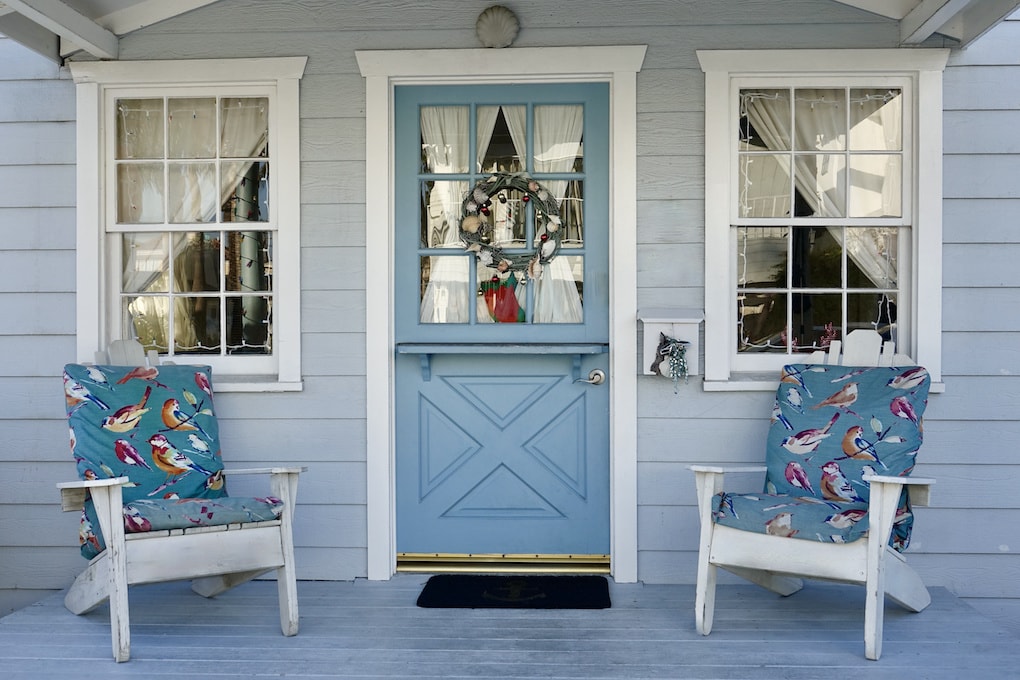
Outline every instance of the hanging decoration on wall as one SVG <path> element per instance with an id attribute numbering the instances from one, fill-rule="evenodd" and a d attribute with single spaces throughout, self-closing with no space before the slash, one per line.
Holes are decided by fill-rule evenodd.
<path id="1" fill-rule="evenodd" d="M 656 352 L 656 356 L 650 368 L 654 372 L 672 379 L 674 384 L 674 392 L 678 394 L 678 386 L 681 379 L 687 384 L 688 380 L 688 365 L 686 355 L 687 348 L 690 343 L 688 341 L 678 340 L 660 332 L 660 340 Z"/>
<path id="2" fill-rule="evenodd" d="M 476 22 L 476 34 L 482 45 L 488 48 L 502 48 L 510 46 L 516 37 L 520 27 L 517 17 L 510 9 L 500 5 L 494 5 L 484 10 L 480 13 Z"/>
<path id="3" fill-rule="evenodd" d="M 523 272 L 531 279 L 537 279 L 541 274 L 543 266 L 553 260 L 560 249 L 562 236 L 558 204 L 555 197 L 537 181 L 523 173 L 495 173 L 480 181 L 466 194 L 462 204 L 462 217 L 458 233 L 467 250 L 476 253 L 478 260 L 483 266 L 496 268 L 501 272 Z M 493 242 L 493 226 L 486 218 L 491 214 L 493 197 L 498 196 L 497 200 L 504 203 L 508 200 L 504 191 L 520 191 L 522 203 L 534 205 L 537 244 L 530 252 L 506 254 L 501 245 Z"/>

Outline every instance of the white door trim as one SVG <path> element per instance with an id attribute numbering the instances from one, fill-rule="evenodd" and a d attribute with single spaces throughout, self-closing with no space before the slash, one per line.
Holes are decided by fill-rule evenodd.
<path id="1" fill-rule="evenodd" d="M 393 271 L 394 236 L 393 193 L 393 87 L 402 84 L 586 81 L 610 83 L 610 356 L 611 568 L 617 582 L 637 581 L 637 355 L 636 326 L 637 302 L 636 233 L 637 210 L 636 77 L 645 57 L 646 46 L 609 46 L 605 47 L 376 51 L 355 52 L 366 86 L 366 407 L 367 433 L 367 575 L 369 579 L 388 580 L 396 568 L 395 525 Z"/>

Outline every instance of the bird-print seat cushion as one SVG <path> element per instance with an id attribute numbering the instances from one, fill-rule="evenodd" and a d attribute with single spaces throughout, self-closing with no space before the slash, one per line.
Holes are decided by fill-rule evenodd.
<path id="1" fill-rule="evenodd" d="M 868 532 L 867 504 L 870 488 L 864 475 L 907 476 L 912 471 L 922 439 L 922 420 L 931 380 L 924 367 L 860 367 L 829 365 L 793 364 L 784 367 L 773 408 L 766 453 L 767 474 L 763 494 L 719 494 L 715 515 L 716 523 L 766 534 L 827 542 L 852 542 Z M 890 543 L 898 551 L 908 547 L 913 518 L 905 491 L 901 497 Z"/>
<path id="2" fill-rule="evenodd" d="M 228 497 L 220 451 L 218 427 L 214 409 L 211 370 L 208 366 L 163 365 L 156 367 L 102 366 L 67 364 L 63 377 L 70 432 L 70 445 L 81 480 L 127 476 L 130 480 L 123 490 L 125 531 L 129 533 L 272 520 L 279 518 L 283 504 L 276 498 Z M 82 555 L 90 559 L 105 549 L 92 501 L 87 499 L 82 515 L 80 535 Z"/>

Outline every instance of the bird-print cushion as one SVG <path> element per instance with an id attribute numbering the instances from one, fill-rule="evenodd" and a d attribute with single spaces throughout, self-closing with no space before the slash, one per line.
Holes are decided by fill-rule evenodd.
<path id="1" fill-rule="evenodd" d="M 63 377 L 70 432 L 70 445 L 81 480 L 127 476 L 132 481 L 123 488 L 125 530 L 130 533 L 277 519 L 283 504 L 275 498 L 228 498 L 224 477 L 217 422 L 214 411 L 211 369 L 207 366 L 168 365 L 153 367 L 105 366 L 67 364 Z M 82 554 L 89 560 L 105 548 L 90 498 L 83 509 L 80 535 Z"/>
<path id="2" fill-rule="evenodd" d="M 828 365 L 794 364 L 783 367 L 767 440 L 766 462 L 768 469 L 763 494 L 720 494 L 716 517 L 718 523 L 761 533 L 828 542 L 852 542 L 868 532 L 867 509 L 870 488 L 863 475 L 907 476 L 912 470 L 922 441 L 922 418 L 931 381 L 924 367 L 859 367 Z M 897 512 L 890 543 L 898 551 L 908 546 L 913 517 L 905 491 Z"/>

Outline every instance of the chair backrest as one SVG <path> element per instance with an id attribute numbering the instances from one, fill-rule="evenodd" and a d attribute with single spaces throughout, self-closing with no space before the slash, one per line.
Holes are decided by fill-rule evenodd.
<path id="1" fill-rule="evenodd" d="M 131 483 L 123 489 L 124 502 L 153 503 L 178 499 L 211 499 L 225 497 L 217 420 L 214 413 L 211 369 L 207 366 L 164 365 L 156 367 L 67 364 L 64 369 L 64 389 L 71 436 L 71 448 L 81 479 L 128 477 Z"/>
<path id="2" fill-rule="evenodd" d="M 926 406 L 930 380 L 927 370 L 920 366 L 885 367 L 802 364 L 791 364 L 783 368 L 767 440 L 766 461 L 768 469 L 765 492 L 813 497 L 825 503 L 865 503 L 869 496 L 869 484 L 861 478 L 868 473 L 903 477 L 912 471 L 922 439 L 921 419 Z M 895 547 L 905 547 L 910 531 L 909 517 L 897 525 Z"/>

